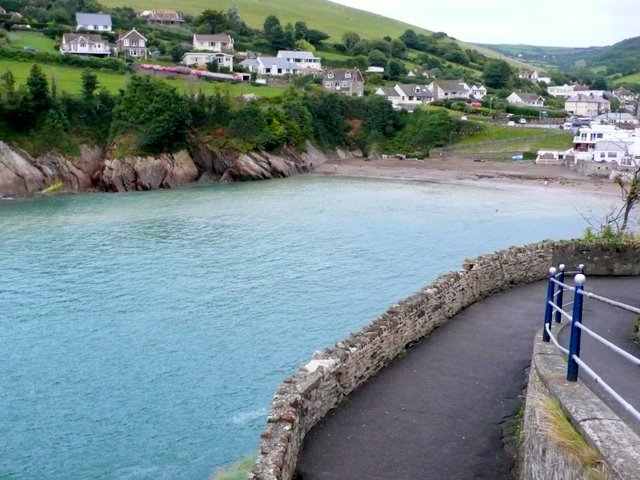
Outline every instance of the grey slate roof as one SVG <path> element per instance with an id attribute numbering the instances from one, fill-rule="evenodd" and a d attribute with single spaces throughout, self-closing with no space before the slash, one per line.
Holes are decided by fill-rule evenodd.
<path id="1" fill-rule="evenodd" d="M 425 98 L 433 98 L 433 93 L 426 85 L 408 84 L 398 84 L 397 87 L 402 91 L 404 95 L 408 97 Z"/>
<path id="2" fill-rule="evenodd" d="M 610 104 L 607 100 L 602 97 L 593 97 L 589 95 L 582 94 L 578 94 L 578 95 L 571 97 L 566 100 L 568 102 L 594 103 L 601 104 Z"/>
<path id="3" fill-rule="evenodd" d="M 314 59 L 319 58 L 314 56 L 311 52 L 305 51 L 299 51 L 281 50 L 277 52 L 277 57 L 282 58 L 289 58 L 310 59 Z"/>
<path id="4" fill-rule="evenodd" d="M 226 34 L 195 34 L 195 40 L 201 42 L 212 42 L 231 43 L 232 39 L 230 35 Z"/>
<path id="5" fill-rule="evenodd" d="M 112 25 L 111 15 L 107 14 L 82 13 L 78 12 L 76 14 L 76 25 L 108 25 L 110 28 Z"/>
<path id="6" fill-rule="evenodd" d="M 521 92 L 514 92 L 519 98 L 526 102 L 536 102 L 540 100 L 542 96 L 533 93 Z"/>
<path id="7" fill-rule="evenodd" d="M 349 80 L 359 82 L 365 82 L 359 70 L 328 70 L 324 72 L 323 80 L 329 80 L 340 81 Z M 347 74 L 351 74 L 349 78 L 346 77 Z"/>

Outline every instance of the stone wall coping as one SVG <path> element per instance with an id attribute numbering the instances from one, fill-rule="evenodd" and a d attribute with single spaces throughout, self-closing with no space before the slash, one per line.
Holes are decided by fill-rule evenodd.
<path id="1" fill-rule="evenodd" d="M 542 342 L 542 329 L 535 335 L 532 363 L 541 381 L 549 391 L 559 402 L 573 425 L 578 429 L 589 444 L 598 449 L 609 466 L 614 472 L 617 478 L 625 479 L 640 478 L 640 437 L 589 388 L 582 381 L 570 382 L 566 380 L 566 359 L 552 343 Z M 561 324 L 552 323 L 552 331 L 555 337 L 563 329 L 569 326 L 568 322 Z"/>

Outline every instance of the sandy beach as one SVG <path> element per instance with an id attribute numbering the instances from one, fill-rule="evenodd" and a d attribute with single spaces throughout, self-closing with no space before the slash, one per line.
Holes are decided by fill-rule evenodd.
<path id="1" fill-rule="evenodd" d="M 502 162 L 490 161 L 475 161 L 471 159 L 459 157 L 431 158 L 422 160 L 389 158 L 373 160 L 366 160 L 357 157 L 344 159 L 334 156 L 315 168 L 315 174 L 357 177 L 386 178 L 444 183 L 504 186 L 522 186 L 596 193 L 607 195 L 620 195 L 620 189 L 609 180 L 589 177 L 580 174 L 568 167 L 557 165 L 540 165 L 527 161 Z"/>

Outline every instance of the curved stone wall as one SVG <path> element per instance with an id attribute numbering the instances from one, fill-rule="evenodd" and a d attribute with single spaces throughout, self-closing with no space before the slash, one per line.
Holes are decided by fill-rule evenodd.
<path id="1" fill-rule="evenodd" d="M 513 247 L 464 262 L 461 270 L 445 274 L 417 293 L 395 305 L 360 331 L 314 355 L 313 359 L 296 374 L 285 380 L 275 393 L 265 430 L 262 434 L 257 460 L 248 478 L 252 480 L 288 480 L 292 478 L 305 435 L 325 414 L 412 344 L 418 341 L 466 307 L 490 295 L 515 285 L 529 283 L 547 278 L 549 266 L 563 262 L 570 268 L 583 262 L 589 275 L 614 274 L 619 267 L 621 274 L 640 274 L 640 249 L 633 247 L 620 248 L 616 252 L 610 249 L 585 245 L 578 242 L 546 242 L 529 245 Z"/>

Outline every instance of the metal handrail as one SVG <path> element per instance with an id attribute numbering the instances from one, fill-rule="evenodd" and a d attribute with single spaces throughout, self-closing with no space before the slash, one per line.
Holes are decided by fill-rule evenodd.
<path id="1" fill-rule="evenodd" d="M 564 265 L 560 265 L 558 269 L 550 268 L 549 273 L 543 332 L 543 342 L 551 342 L 568 358 L 567 381 L 577 381 L 579 368 L 583 369 L 595 382 L 603 387 L 608 394 L 636 419 L 640 421 L 640 412 L 633 407 L 586 364 L 580 357 L 581 332 L 584 332 L 596 340 L 635 365 L 640 367 L 640 359 L 629 353 L 583 325 L 582 320 L 584 298 L 590 298 L 640 315 L 640 309 L 584 290 L 585 277 L 583 264 L 578 267 L 578 273 L 574 278 L 575 287 L 564 283 Z M 555 313 L 555 322 L 560 322 L 563 317 L 571 322 L 571 333 L 569 350 L 561 346 L 551 330 L 551 320 Z M 562 296 L 564 291 L 574 291 L 574 301 L 563 305 Z M 564 307 L 572 305 L 572 314 L 565 312 Z M 557 296 L 558 303 L 553 302 Z"/>
<path id="2" fill-rule="evenodd" d="M 585 372 L 589 376 L 593 379 L 595 383 L 601 385 L 606 392 L 610 394 L 612 398 L 618 402 L 623 408 L 640 422 L 640 412 L 637 410 L 621 396 L 598 375 L 582 360 L 577 355 L 573 355 L 572 360 L 576 362 Z"/>

